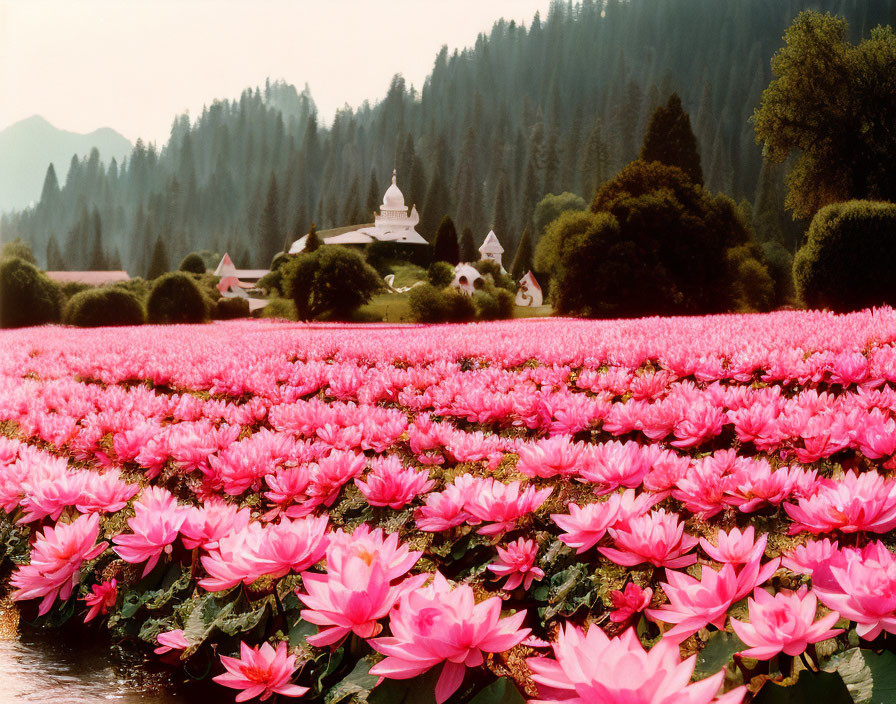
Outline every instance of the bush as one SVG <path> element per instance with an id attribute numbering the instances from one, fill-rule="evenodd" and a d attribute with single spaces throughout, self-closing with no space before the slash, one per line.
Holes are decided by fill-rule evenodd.
<path id="1" fill-rule="evenodd" d="M 18 257 L 0 258 L 0 328 L 10 328 L 40 325 L 59 321 L 62 295 L 58 287 L 32 264 Z"/>
<path id="2" fill-rule="evenodd" d="M 476 307 L 471 297 L 450 287 L 440 289 L 428 283 L 413 288 L 409 294 L 409 304 L 413 318 L 417 322 L 433 323 L 452 322 L 463 322 L 473 320 L 476 314 Z"/>
<path id="3" fill-rule="evenodd" d="M 287 263 L 290 259 L 290 255 L 284 252 L 281 252 L 273 257 L 270 267 L 271 272 L 275 271 Z"/>
<path id="4" fill-rule="evenodd" d="M 206 267 L 203 258 L 197 253 L 189 253 L 182 261 L 179 267 L 179 271 L 198 274 L 206 274 Z"/>
<path id="5" fill-rule="evenodd" d="M 427 271 L 427 278 L 430 284 L 437 288 L 442 288 L 449 285 L 453 281 L 454 275 L 454 268 L 447 261 L 436 261 L 431 264 Z"/>
<path id="6" fill-rule="evenodd" d="M 250 317 L 250 308 L 248 300 L 240 297 L 230 298 L 224 298 L 222 297 L 213 304 L 212 309 L 212 318 L 216 320 L 226 320 Z"/>
<path id="7" fill-rule="evenodd" d="M 483 277 L 490 277 L 491 282 L 496 286 L 515 293 L 517 288 L 516 284 L 508 273 L 502 271 L 501 266 L 493 260 L 487 259 L 482 259 L 472 264 Z"/>
<path id="8" fill-rule="evenodd" d="M 355 251 L 345 247 L 330 245 L 319 248 L 314 253 L 298 255 L 286 265 L 284 273 L 285 287 L 295 304 L 298 315 L 303 321 L 324 316 L 332 320 L 348 320 L 356 309 L 370 301 L 373 295 L 384 289 L 384 283 L 375 270 L 366 263 L 362 256 Z"/>
<path id="9" fill-rule="evenodd" d="M 142 325 L 145 321 L 144 309 L 138 298 L 128 291 L 115 287 L 102 287 L 83 291 L 74 295 L 65 306 L 63 320 L 66 324 L 82 327 L 102 327 L 109 326 Z"/>
<path id="10" fill-rule="evenodd" d="M 893 262 L 896 255 L 896 204 L 881 202 L 856 200 L 832 205 L 820 209 L 813 219 L 808 232 L 808 241 L 796 254 L 793 265 L 794 281 L 798 297 L 810 308 L 828 308 L 835 311 L 857 310 L 884 304 L 896 305 L 896 278 L 893 274 Z"/>
<path id="11" fill-rule="evenodd" d="M 68 281 L 57 285 L 65 301 L 69 300 L 77 294 L 94 288 L 94 287 L 89 284 L 77 281 Z"/>
<path id="12" fill-rule="evenodd" d="M 267 305 L 261 311 L 261 316 L 265 318 L 295 321 L 299 319 L 294 302 L 288 299 L 279 297 L 270 299 Z"/>
<path id="13" fill-rule="evenodd" d="M 728 260 L 729 274 L 734 294 L 734 309 L 739 312 L 761 312 L 770 310 L 775 303 L 775 283 L 764 261 L 763 252 L 757 244 L 739 246 L 728 250 Z"/>
<path id="14" fill-rule="evenodd" d="M 491 320 L 508 319 L 512 317 L 515 304 L 515 296 L 506 289 L 487 285 L 485 289 L 475 292 L 472 298 L 476 308 L 478 320 Z"/>
<path id="15" fill-rule="evenodd" d="M 192 275 L 182 272 L 170 272 L 159 277 L 154 282 L 147 301 L 147 314 L 149 322 L 155 324 L 200 323 L 208 320 L 208 302 Z"/>

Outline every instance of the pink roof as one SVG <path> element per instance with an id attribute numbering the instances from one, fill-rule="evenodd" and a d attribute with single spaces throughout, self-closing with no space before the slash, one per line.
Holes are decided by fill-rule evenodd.
<path id="1" fill-rule="evenodd" d="M 59 283 L 77 282 L 97 286 L 105 284 L 130 280 L 129 274 L 125 271 L 47 271 L 46 274 L 50 279 Z"/>

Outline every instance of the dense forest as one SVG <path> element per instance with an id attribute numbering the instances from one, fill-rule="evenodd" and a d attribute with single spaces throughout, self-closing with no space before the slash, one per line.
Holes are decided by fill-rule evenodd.
<path id="1" fill-rule="evenodd" d="M 492 226 L 511 256 L 537 203 L 544 194 L 571 191 L 591 200 L 598 186 L 637 156 L 648 118 L 677 90 L 696 132 L 707 187 L 750 202 L 760 239 L 777 239 L 793 253 L 803 230 L 783 209 L 783 167 L 766 168 L 749 119 L 771 77 L 769 60 L 781 44 L 781 36 L 800 10 L 812 8 L 845 16 L 857 40 L 878 24 L 896 23 L 896 0 L 627 0 L 587 0 L 554 4 L 546 18 L 536 15 L 528 27 L 500 20 L 470 48 L 450 53 L 444 47 L 419 92 L 396 75 L 381 102 L 340 110 L 329 126 L 322 125 L 310 92 L 276 81 L 244 92 L 238 100 L 214 102 L 193 119 L 183 114 L 174 120 L 168 142 L 162 146 L 138 142 L 125 162 L 102 164 L 96 152 L 84 160 L 73 157 L 64 178 L 50 165 L 38 206 L 2 217 L 3 240 L 20 237 L 32 245 L 41 264 L 49 269 L 125 268 L 133 275 L 145 275 L 155 254 L 174 265 L 191 250 L 229 251 L 239 266 L 267 266 L 276 253 L 316 222 L 318 229 L 370 222 L 395 166 L 407 204 L 416 203 L 421 213 L 420 233 L 432 239 L 445 213 L 480 240 Z"/>

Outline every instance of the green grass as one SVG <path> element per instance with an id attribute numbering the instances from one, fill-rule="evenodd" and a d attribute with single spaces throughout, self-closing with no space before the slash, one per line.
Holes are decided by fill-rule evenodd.
<path id="1" fill-rule="evenodd" d="M 371 302 L 359 309 L 359 314 L 367 316 L 378 317 L 384 322 L 413 322 L 409 304 L 409 294 L 386 293 L 373 296 Z"/>
<path id="2" fill-rule="evenodd" d="M 400 264 L 394 264 L 389 267 L 391 273 L 395 275 L 394 286 L 397 288 L 410 286 L 419 281 L 427 281 L 427 273 L 422 267 L 408 263 L 402 263 Z"/>
<path id="3" fill-rule="evenodd" d="M 513 318 L 517 319 L 524 318 L 534 318 L 549 317 L 555 314 L 550 304 L 537 307 L 515 307 L 514 309 Z"/>

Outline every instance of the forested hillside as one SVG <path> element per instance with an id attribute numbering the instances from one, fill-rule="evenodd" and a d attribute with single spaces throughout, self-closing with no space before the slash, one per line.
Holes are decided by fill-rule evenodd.
<path id="1" fill-rule="evenodd" d="M 145 275 L 158 240 L 172 266 L 191 250 L 230 251 L 239 266 L 267 266 L 275 253 L 314 222 L 321 228 L 370 221 L 395 166 L 408 204 L 416 203 L 423 219 L 418 230 L 431 239 L 444 214 L 451 214 L 459 228 L 471 227 L 479 240 L 492 226 L 511 256 L 536 203 L 545 194 L 571 190 L 590 200 L 599 184 L 637 156 L 645 126 L 653 110 L 677 90 L 692 118 L 708 188 L 751 201 L 761 238 L 779 238 L 792 250 L 794 237 L 782 208 L 781 169 L 764 169 L 749 119 L 771 77 L 769 63 L 785 29 L 801 10 L 814 7 L 847 17 L 855 38 L 868 35 L 873 26 L 896 21 L 896 0 L 628 0 L 585 0 L 580 4 L 555 3 L 547 17 L 535 17 L 528 27 L 501 21 L 463 52 L 441 51 L 421 91 L 410 90 L 401 77 L 395 77 L 380 103 L 342 110 L 326 128 L 321 126 L 311 94 L 278 81 L 210 105 L 194 118 L 176 117 L 167 145 L 137 143 L 127 161 L 102 164 L 97 154 L 71 162 L 67 175 L 48 170 L 40 203 L 34 209 L 3 216 L 3 240 L 19 236 L 31 243 L 42 265 L 55 270 L 125 266 L 133 275 Z"/>

